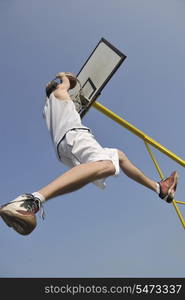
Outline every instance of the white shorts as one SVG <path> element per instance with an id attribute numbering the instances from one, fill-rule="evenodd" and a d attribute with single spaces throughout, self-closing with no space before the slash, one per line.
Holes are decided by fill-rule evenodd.
<path id="1" fill-rule="evenodd" d="M 96 141 L 94 137 L 88 129 L 76 129 L 68 131 L 64 138 L 60 143 L 58 147 L 58 154 L 60 159 L 63 163 L 71 168 L 78 165 L 83 163 L 99 161 L 104 160 L 111 160 L 116 170 L 114 176 L 118 175 L 120 171 L 119 168 L 119 163 L 118 150 L 110 148 L 104 148 Z M 105 179 L 101 179 L 93 182 L 100 188 L 105 188 Z"/>

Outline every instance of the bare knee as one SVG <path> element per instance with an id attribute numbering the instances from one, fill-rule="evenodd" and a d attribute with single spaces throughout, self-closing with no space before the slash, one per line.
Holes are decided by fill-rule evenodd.
<path id="1" fill-rule="evenodd" d="M 106 161 L 101 161 L 101 167 L 100 172 L 101 174 L 99 175 L 107 177 L 113 175 L 114 175 L 116 170 L 114 165 L 113 165 L 112 161 L 108 160 L 104 160 Z"/>
<path id="2" fill-rule="evenodd" d="M 125 162 L 127 159 L 128 161 L 128 159 L 124 152 L 123 152 L 119 150 L 118 151 L 119 163 L 121 164 Z"/>

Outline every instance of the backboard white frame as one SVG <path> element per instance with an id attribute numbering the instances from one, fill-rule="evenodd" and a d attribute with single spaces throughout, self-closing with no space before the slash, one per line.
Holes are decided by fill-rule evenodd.
<path id="1" fill-rule="evenodd" d="M 103 89 L 118 69 L 122 63 L 126 59 L 126 55 L 124 54 L 104 38 L 101 39 L 84 64 L 77 75 L 78 80 L 81 84 L 82 93 L 87 101 L 85 105 L 83 105 L 79 112 L 82 118 L 88 110 L 92 104 L 98 97 L 101 93 Z M 103 51 L 107 53 L 103 57 Z M 75 99 L 75 91 L 73 91 L 74 97 Z M 97 71 L 99 76 L 96 75 Z"/>

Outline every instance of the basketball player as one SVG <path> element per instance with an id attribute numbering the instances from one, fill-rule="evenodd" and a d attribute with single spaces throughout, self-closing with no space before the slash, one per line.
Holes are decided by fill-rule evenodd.
<path id="1" fill-rule="evenodd" d="M 43 204 L 48 200 L 61 195 L 75 191 L 92 182 L 101 188 L 105 188 L 105 179 L 110 176 L 118 175 L 120 170 L 126 175 L 135 181 L 156 193 L 162 199 L 170 203 L 173 201 L 177 185 L 178 175 L 175 171 L 167 178 L 159 182 L 152 180 L 143 174 L 127 157 L 123 152 L 117 149 L 107 148 L 103 148 L 96 140 L 92 134 L 90 129 L 86 127 L 82 124 L 80 116 L 75 108 L 74 102 L 72 101 L 68 92 L 76 83 L 76 77 L 71 73 L 63 73 L 57 73 L 56 77 L 60 81 L 58 85 L 53 85 L 53 81 L 49 83 L 46 88 L 46 100 L 44 108 L 44 117 L 53 142 L 58 159 L 70 168 L 69 170 L 44 187 L 33 193 L 20 195 L 12 201 L 4 205 L 0 209 L 0 215 L 7 225 L 11 227 L 20 234 L 25 235 L 30 234 L 36 226 L 36 218 L 35 214 L 42 208 Z"/>

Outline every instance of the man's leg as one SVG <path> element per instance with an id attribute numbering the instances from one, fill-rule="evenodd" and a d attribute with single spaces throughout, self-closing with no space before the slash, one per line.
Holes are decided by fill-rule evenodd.
<path id="1" fill-rule="evenodd" d="M 74 167 L 57 178 L 46 186 L 40 189 L 38 192 L 40 194 L 46 199 L 44 200 L 49 200 L 51 198 L 61 195 L 72 192 L 81 188 L 87 184 L 93 181 L 113 175 L 114 175 L 115 171 L 115 168 L 112 162 L 107 160 L 108 161 L 101 161 L 85 163 Z"/>
<path id="2" fill-rule="evenodd" d="M 176 171 L 173 172 L 169 177 L 158 182 L 152 180 L 146 176 L 137 168 L 130 162 L 126 156 L 122 151 L 118 150 L 119 159 L 119 163 L 122 170 L 126 175 L 135 181 L 152 190 L 158 193 L 159 197 L 169 203 L 173 201 L 175 194 L 176 189 L 178 180 L 178 175 Z"/>
<path id="3" fill-rule="evenodd" d="M 125 174 L 130 178 L 137 182 L 154 191 L 159 193 L 158 183 L 157 185 L 157 183 L 146 176 L 135 166 L 133 164 L 122 151 L 118 150 L 119 160 L 120 167 Z"/>
<path id="4" fill-rule="evenodd" d="M 36 219 L 35 215 L 42 207 L 42 202 L 51 198 L 78 190 L 78 189 L 95 180 L 107 177 L 115 174 L 115 167 L 111 161 L 107 160 L 108 161 L 100 161 L 87 163 L 76 166 L 71 169 L 38 191 L 32 194 L 25 194 L 18 197 L 14 200 L 0 207 L 0 215 L 8 226 L 13 228 L 14 230 L 23 235 L 28 235 L 33 231 L 36 226 Z"/>
<path id="5" fill-rule="evenodd" d="M 108 161 L 100 161 L 83 164 L 77 166 L 65 173 L 37 192 L 32 194 L 21 195 L 13 201 L 0 207 L 0 215 L 8 226 L 13 227 L 15 231 L 23 235 L 30 234 L 36 226 L 36 219 L 35 214 L 40 210 L 43 201 L 61 195 L 75 191 L 89 183 L 98 179 L 105 178 L 115 174 L 115 167 L 111 161 L 107 160 Z M 158 186 L 159 191 L 157 191 L 157 183 L 147 177 L 131 163 L 123 153 L 119 150 L 119 160 L 120 166 L 123 172 L 132 179 L 152 190 L 158 192 L 160 197 L 168 202 L 173 201 L 177 183 L 177 172 L 173 172 L 170 177 L 159 183 Z"/>

